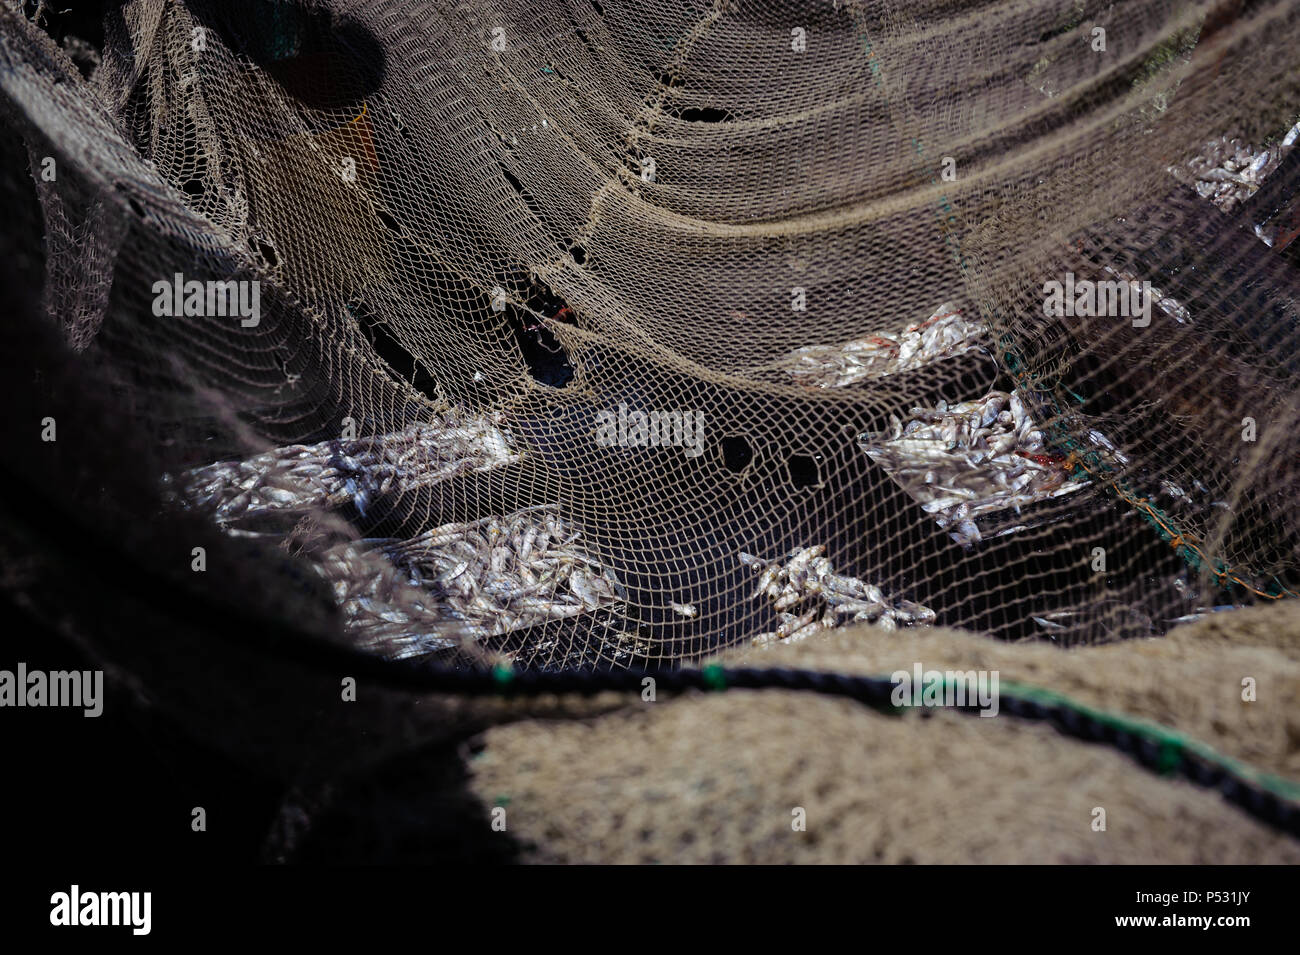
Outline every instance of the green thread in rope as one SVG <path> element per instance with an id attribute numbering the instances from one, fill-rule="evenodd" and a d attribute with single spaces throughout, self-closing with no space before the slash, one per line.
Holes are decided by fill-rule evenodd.
<path id="1" fill-rule="evenodd" d="M 515 673 L 511 664 L 505 661 L 498 661 L 492 669 L 492 675 L 495 682 L 502 687 L 508 686 L 514 681 Z"/>
<path id="2" fill-rule="evenodd" d="M 1220 753 L 1208 745 L 1185 735 L 1170 727 L 1093 707 L 1059 692 L 1038 686 L 1010 681 L 1000 681 L 999 694 L 1058 708 L 1068 709 L 1086 718 L 1155 744 L 1158 748 L 1156 772 L 1167 777 L 1177 771 L 1187 756 L 1192 755 L 1226 770 L 1238 778 L 1291 802 L 1300 803 L 1300 784 L 1274 774 L 1266 773 Z M 945 692 L 943 699 L 957 698 L 946 693 L 950 687 L 955 691 L 959 686 L 955 678 L 945 678 L 942 685 Z M 894 706 L 891 699 L 890 709 L 897 713 L 918 704 L 906 701 Z M 889 679 L 878 674 L 875 679 Z"/>
<path id="3" fill-rule="evenodd" d="M 1167 726 L 1095 708 L 1051 689 L 1003 680 L 999 687 L 1013 696 L 1047 705 L 1064 707 L 1103 724 L 1152 742 L 1159 746 L 1158 771 L 1166 775 L 1176 770 L 1186 755 L 1193 755 L 1227 770 L 1236 776 L 1291 802 L 1300 802 L 1300 784 L 1276 775 L 1263 772 L 1230 757 L 1225 756 L 1206 744 L 1186 736 Z"/>
<path id="4" fill-rule="evenodd" d="M 1268 792 L 1290 803 L 1300 804 L 1300 783 L 1258 769 L 1221 753 L 1207 744 L 1187 736 L 1168 726 L 1096 708 L 1057 691 L 1035 685 L 1003 680 L 998 687 L 1000 695 L 1071 711 L 1093 721 L 1155 744 L 1158 748 L 1156 773 L 1167 776 L 1178 770 L 1187 756 L 1195 756 L 1228 772 L 1239 780 Z M 699 669 L 707 689 L 722 692 L 730 688 L 727 669 L 719 664 L 707 664 Z M 514 672 L 508 664 L 499 664 L 492 670 L 498 684 L 503 691 L 514 678 Z M 914 704 L 907 702 L 895 705 L 891 701 L 881 707 L 882 712 L 899 715 Z M 888 682 L 889 676 L 877 674 L 865 678 Z M 944 679 L 944 689 L 957 686 L 956 679 Z"/>
<path id="5" fill-rule="evenodd" d="M 701 673 L 705 683 L 711 690 L 720 691 L 728 689 L 726 670 L 722 666 L 715 664 L 710 664 L 701 668 Z"/>

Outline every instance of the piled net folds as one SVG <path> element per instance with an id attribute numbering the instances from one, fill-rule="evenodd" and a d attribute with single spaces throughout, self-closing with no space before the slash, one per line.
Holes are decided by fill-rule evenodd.
<path id="1" fill-rule="evenodd" d="M 723 647 L 796 639 L 863 620 L 888 628 L 941 625 L 1069 643 L 1162 633 L 1174 620 L 1300 591 L 1298 332 L 1300 186 L 1300 4 L 1275 2 L 863 2 L 507 0 L 133 0 L 105 5 L 99 62 L 74 64 L 33 3 L 0 12 L 0 83 L 11 230 L 29 229 L 38 304 L 97 382 L 97 401 L 140 435 L 161 512 L 218 528 L 244 560 L 277 568 L 239 587 L 319 586 L 329 610 L 319 633 L 384 655 L 549 668 L 677 665 Z M 1050 314 L 1048 283 L 1149 284 L 1148 314 Z M 244 310 L 185 306 L 193 282 L 239 282 Z M 177 586 L 193 586 L 189 550 L 174 550 Z"/>

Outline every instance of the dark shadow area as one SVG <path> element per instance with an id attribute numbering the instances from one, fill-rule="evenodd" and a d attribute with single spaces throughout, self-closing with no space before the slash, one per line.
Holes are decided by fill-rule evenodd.
<path id="1" fill-rule="evenodd" d="M 282 809 L 267 846 L 268 860 L 304 864 L 502 864 L 517 861 L 520 846 L 512 834 L 491 829 L 491 807 L 483 805 L 467 788 L 468 774 L 455 744 L 439 744 L 407 752 L 362 775 L 339 780 L 313 796 L 290 798 Z"/>
<path id="2" fill-rule="evenodd" d="M 21 788 L 8 787 L 6 851 L 14 858 L 62 859 L 70 863 L 127 859 L 137 862 L 193 865 L 207 863 L 246 864 L 256 861 L 259 845 L 278 804 L 280 787 L 194 739 L 158 711 L 137 706 L 129 692 L 105 679 L 103 714 L 89 719 L 78 709 L 6 709 L 6 757 L 23 779 Z M 38 621 L 21 612 L 0 593 L 0 627 L 6 635 L 0 650 L 0 668 L 13 671 L 20 660 L 30 671 L 88 670 L 96 664 Z M 193 832 L 191 810 L 201 806 L 207 814 L 207 832 Z"/>
<path id="3" fill-rule="evenodd" d="M 747 439 L 742 435 L 723 437 L 720 443 L 720 449 L 724 466 L 730 471 L 740 473 L 751 463 L 754 457 L 754 452 Z"/>
<path id="4" fill-rule="evenodd" d="M 669 115 L 687 122 L 710 123 L 718 123 L 729 122 L 735 118 L 729 110 L 723 108 L 694 106 L 688 107 L 671 106 L 666 111 Z"/>
<path id="5" fill-rule="evenodd" d="M 40 12 L 37 22 L 71 58 L 83 77 L 89 78 L 100 63 L 104 42 L 104 16 L 107 10 L 120 6 L 122 0 L 65 0 L 42 3 L 38 0 L 23 0 L 22 12 L 30 20 Z"/>
<path id="6" fill-rule="evenodd" d="M 561 389 L 573 379 L 574 369 L 563 346 L 552 330 L 552 326 L 558 324 L 576 325 L 576 317 L 562 298 L 551 290 L 547 284 L 535 276 L 518 271 L 505 279 L 505 286 L 521 298 L 528 311 L 507 302 L 502 313 L 516 342 L 529 373 L 538 383 Z"/>
<path id="7" fill-rule="evenodd" d="M 322 8 L 310 9 L 303 3 L 286 0 L 193 0 L 187 5 L 198 21 L 215 30 L 229 49 L 266 71 L 295 99 L 314 110 L 357 106 L 380 87 L 384 76 L 386 59 L 382 45 L 365 27 Z"/>
<path id="8" fill-rule="evenodd" d="M 427 398 L 436 402 L 440 400 L 437 394 L 435 380 L 420 361 L 398 341 L 388 324 L 379 319 L 373 309 L 363 299 L 349 304 L 349 310 L 379 356 L 388 367 L 393 377 L 408 383 Z"/>
<path id="9" fill-rule="evenodd" d="M 818 462 L 813 456 L 805 454 L 791 454 L 787 460 L 787 471 L 790 482 L 795 488 L 816 487 L 820 482 Z"/>

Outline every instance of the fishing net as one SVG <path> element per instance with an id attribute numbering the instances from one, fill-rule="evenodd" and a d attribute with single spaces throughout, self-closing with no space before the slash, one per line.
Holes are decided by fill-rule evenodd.
<path id="1" fill-rule="evenodd" d="M 67 37 L 56 11 L 9 3 L 0 14 L 0 83 L 11 272 L 65 342 L 58 361 L 22 385 L 68 407 L 61 416 L 32 401 L 5 453 L 46 548 L 91 530 L 156 577 L 151 593 L 198 594 L 380 656 L 551 669 L 657 667 L 867 622 L 889 629 L 938 625 L 1066 644 L 1162 633 L 1176 620 L 1300 592 L 1298 297 L 1300 5 L 1288 3 L 937 2 L 427 3 L 408 0 L 130 0 L 102 8 L 102 40 Z M 128 454 L 131 476 L 109 497 L 94 460 Z"/>

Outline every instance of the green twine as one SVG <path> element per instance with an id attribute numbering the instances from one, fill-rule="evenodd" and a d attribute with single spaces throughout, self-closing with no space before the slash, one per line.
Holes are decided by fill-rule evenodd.
<path id="1" fill-rule="evenodd" d="M 1220 753 L 1209 745 L 1185 735 L 1171 727 L 1090 706 L 1064 694 L 1044 687 L 1010 681 L 1000 681 L 999 694 L 1056 708 L 1069 710 L 1085 718 L 1155 744 L 1158 749 L 1155 771 L 1162 776 L 1169 776 L 1179 770 L 1186 758 L 1192 756 L 1223 769 L 1243 781 L 1293 803 L 1300 803 L 1300 783 L 1263 771 Z M 709 689 L 719 692 L 728 689 L 726 669 L 717 664 L 708 664 L 701 668 L 702 679 Z M 892 700 L 879 706 L 883 713 L 899 715 L 914 705 L 910 700 L 895 705 Z M 943 689 L 958 688 L 955 678 L 944 678 Z M 868 679 L 887 681 L 889 676 L 876 675 Z"/>
<path id="2" fill-rule="evenodd" d="M 710 690 L 721 691 L 727 689 L 726 671 L 723 667 L 717 664 L 709 664 L 701 668 L 701 673 L 705 684 Z"/>
<path id="3" fill-rule="evenodd" d="M 1056 691 L 1036 686 L 1004 681 L 999 685 L 1013 696 L 1047 705 L 1067 708 L 1097 722 L 1152 742 L 1159 747 L 1157 770 L 1161 775 L 1169 775 L 1178 769 L 1186 756 L 1193 755 L 1227 770 L 1236 776 L 1289 801 L 1300 802 L 1300 784 L 1273 774 L 1263 772 L 1218 752 L 1206 744 L 1186 736 L 1170 727 L 1091 707 Z"/>

